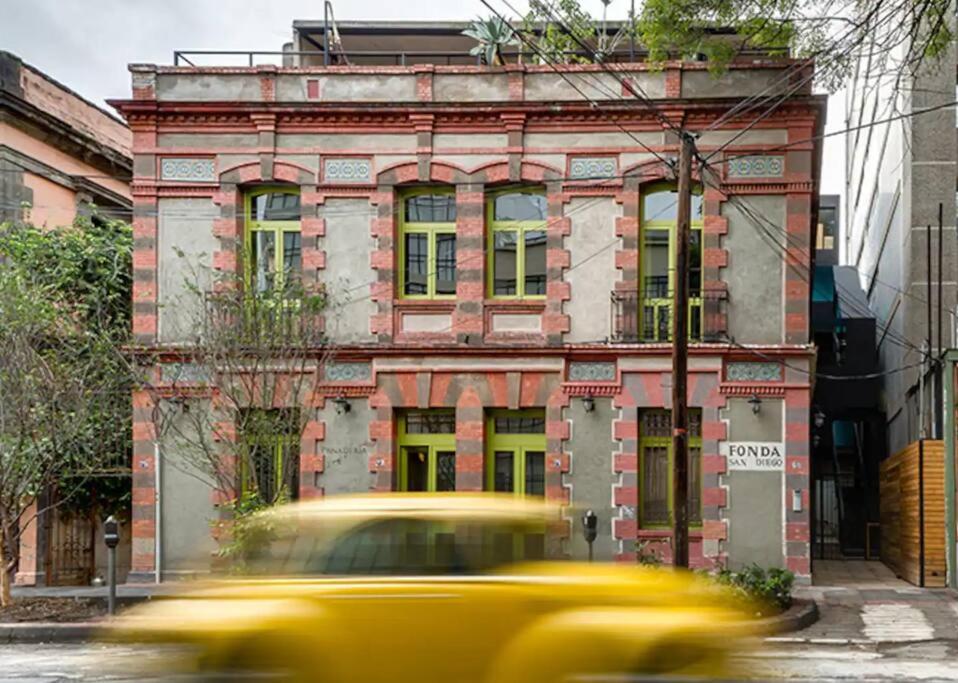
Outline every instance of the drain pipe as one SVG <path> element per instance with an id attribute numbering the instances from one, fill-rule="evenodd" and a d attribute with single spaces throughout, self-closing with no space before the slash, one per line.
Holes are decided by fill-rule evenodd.
<path id="1" fill-rule="evenodd" d="M 155 551 L 154 555 L 155 575 L 155 584 L 161 584 L 162 559 L 162 510 L 161 506 L 162 484 L 162 473 L 161 452 L 158 441 L 154 441 L 154 458 L 155 480 L 154 508 Z"/>

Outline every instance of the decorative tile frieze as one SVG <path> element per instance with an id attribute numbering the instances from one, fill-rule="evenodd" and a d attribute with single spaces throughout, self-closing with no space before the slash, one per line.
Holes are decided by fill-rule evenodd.
<path id="1" fill-rule="evenodd" d="M 215 182 L 215 164 L 212 158 L 192 158 L 168 157 L 160 160 L 160 179 L 168 181 L 195 182 Z"/>
<path id="2" fill-rule="evenodd" d="M 568 370 L 568 381 L 587 382 L 605 381 L 610 382 L 616 380 L 616 364 L 613 362 L 570 362 Z"/>
<path id="3" fill-rule="evenodd" d="M 779 363 L 769 362 L 729 362 L 726 366 L 726 381 L 753 382 L 777 382 L 782 381 L 782 367 Z"/>
<path id="4" fill-rule="evenodd" d="M 605 179 L 615 177 L 617 173 L 617 163 L 615 157 L 573 157 L 570 162 L 569 167 L 569 174 L 571 179 Z"/>
<path id="5" fill-rule="evenodd" d="M 322 182 L 333 184 L 372 183 L 372 163 L 370 158 L 351 158 L 324 158 Z"/>
<path id="6" fill-rule="evenodd" d="M 180 383 L 205 383 L 209 381 L 209 373 L 206 367 L 193 363 L 173 363 L 171 364 L 163 364 L 160 369 L 161 383 L 170 385 Z"/>
<path id="7" fill-rule="evenodd" d="M 330 362 L 325 364 L 324 379 L 326 383 L 353 382 L 358 382 L 369 381 L 372 376 L 371 363 L 367 362 Z"/>
<path id="8" fill-rule="evenodd" d="M 755 178 L 781 178 L 784 174 L 784 156 L 763 156 L 755 155 L 735 158 L 727 160 L 727 177 L 737 179 L 742 178 L 746 179 Z"/>

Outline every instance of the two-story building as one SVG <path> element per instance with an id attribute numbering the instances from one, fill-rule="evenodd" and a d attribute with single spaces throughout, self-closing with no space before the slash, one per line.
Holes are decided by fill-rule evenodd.
<path id="1" fill-rule="evenodd" d="M 189 365 L 188 330 L 183 330 L 184 255 L 218 273 L 237 274 L 248 288 L 266 287 L 289 274 L 324 285 L 330 299 L 323 314 L 332 352 L 322 363 L 319 390 L 301 407 L 310 416 L 297 449 L 283 449 L 278 457 L 295 458 L 295 493 L 301 498 L 361 491 L 502 491 L 541 496 L 566 506 L 565 551 L 585 555 L 579 513 L 589 507 L 599 515 L 596 559 L 635 561 L 638 546 L 671 557 L 671 291 L 674 277 L 677 129 L 693 130 L 709 170 L 697 173 L 693 207 L 688 400 L 691 407 L 691 559 L 695 566 L 782 565 L 809 579 L 809 409 L 815 353 L 810 343 L 810 282 L 824 99 L 811 94 L 807 64 L 753 54 L 716 79 L 701 62 L 669 62 L 663 70 L 629 60 L 604 65 L 476 64 L 458 23 L 427 28 L 459 57 L 361 53 L 361 48 L 393 42 L 402 23 L 339 25 L 350 61 L 291 51 L 282 66 L 132 65 L 133 97 L 116 103 L 134 132 L 135 323 L 136 342 L 159 363 Z M 163 392 L 143 390 L 134 394 L 133 566 L 138 577 L 171 577 L 208 568 L 217 495 L 177 462 L 177 448 L 159 436 L 152 416 Z M 733 108 L 746 99 L 792 92 L 763 119 Z M 322 27 L 298 22 L 296 46 L 305 51 L 322 39 Z M 419 28 L 412 26 L 401 49 L 414 52 Z"/>

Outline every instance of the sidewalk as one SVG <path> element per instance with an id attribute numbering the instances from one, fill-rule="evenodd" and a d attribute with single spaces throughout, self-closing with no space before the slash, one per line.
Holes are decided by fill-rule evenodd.
<path id="1" fill-rule="evenodd" d="M 14 598 L 42 598 L 107 599 L 108 593 L 108 586 L 57 586 L 49 587 L 13 586 L 11 590 Z M 127 600 L 146 600 L 155 596 L 180 594 L 192 584 L 172 583 L 158 584 L 153 583 L 131 584 L 117 584 L 117 597 Z"/>
<path id="2" fill-rule="evenodd" d="M 792 643 L 843 644 L 900 643 L 939 640 L 958 640 L 958 595 L 947 589 L 926 589 L 915 587 L 895 577 L 889 569 L 879 562 L 865 561 L 818 561 L 815 567 L 812 586 L 796 589 L 795 596 L 817 601 L 820 616 L 819 621 L 807 628 L 789 635 L 770 639 L 774 642 Z"/>

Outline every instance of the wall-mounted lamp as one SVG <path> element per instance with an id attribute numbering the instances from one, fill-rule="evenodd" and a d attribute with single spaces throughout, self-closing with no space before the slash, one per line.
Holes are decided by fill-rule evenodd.
<path id="1" fill-rule="evenodd" d="M 762 401 L 757 394 L 753 393 L 748 400 L 748 402 L 751 407 L 752 412 L 757 415 L 761 409 Z"/>
<path id="2" fill-rule="evenodd" d="M 824 425 L 826 417 L 824 413 L 820 409 L 816 409 L 813 415 L 814 425 L 818 430 Z"/>
<path id="3" fill-rule="evenodd" d="M 585 412 L 590 413 L 595 410 L 595 403 L 594 398 L 591 393 L 585 395 L 582 399 L 583 408 Z"/>
<path id="4" fill-rule="evenodd" d="M 335 407 L 335 410 L 338 415 L 342 415 L 350 412 L 351 406 L 349 402 L 344 396 L 338 396 L 332 400 Z"/>

